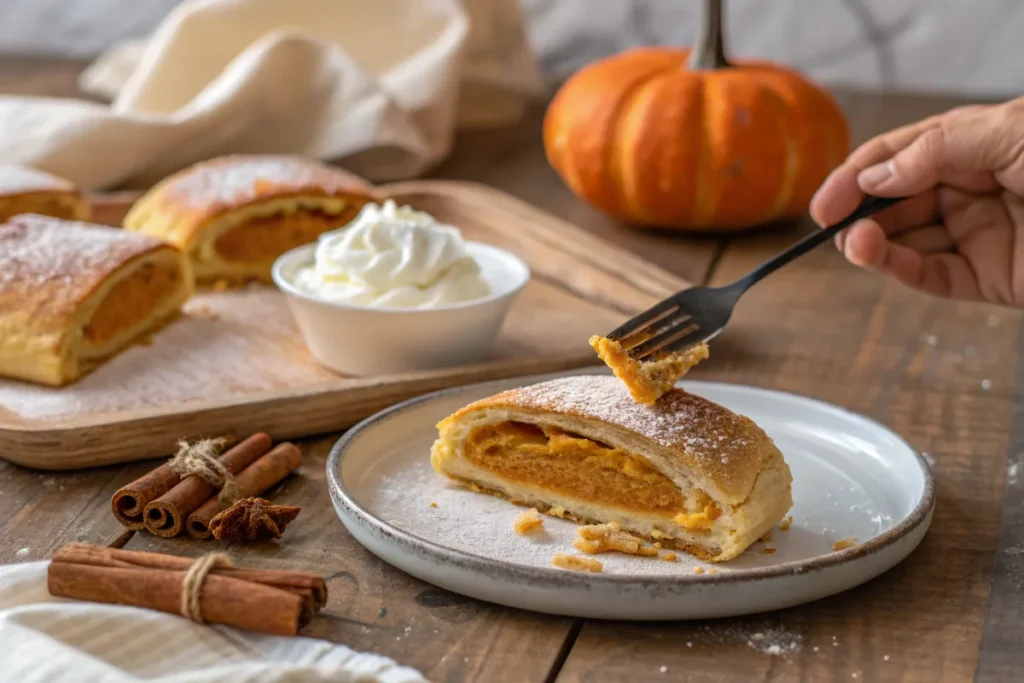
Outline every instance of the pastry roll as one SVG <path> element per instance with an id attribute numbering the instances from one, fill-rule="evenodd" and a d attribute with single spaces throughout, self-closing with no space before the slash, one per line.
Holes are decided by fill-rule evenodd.
<path id="1" fill-rule="evenodd" d="M 604 337 L 596 336 L 590 338 L 589 342 L 600 358 L 626 386 L 635 400 L 641 404 L 652 405 L 664 394 L 674 388 L 676 382 L 698 363 L 708 358 L 709 352 L 707 344 L 701 343 L 681 351 L 657 354 L 652 359 L 639 361 L 631 358 L 621 343 Z"/>
<path id="2" fill-rule="evenodd" d="M 0 226 L 0 375 L 53 386 L 70 383 L 177 314 L 192 291 L 192 279 L 187 260 L 179 250 L 152 237 L 103 226 L 29 214 L 16 216 Z"/>
<path id="3" fill-rule="evenodd" d="M 271 266 L 278 256 L 295 247 L 316 241 L 320 234 L 348 223 L 365 204 L 376 199 L 368 185 L 360 179 L 342 170 L 297 157 L 231 155 L 196 164 L 161 181 L 135 203 L 123 222 L 125 229 L 140 232 L 166 240 L 186 252 L 192 264 L 196 279 L 203 283 L 222 281 L 236 283 L 252 280 L 270 281 Z"/>
<path id="4" fill-rule="evenodd" d="M 88 220 L 91 207 L 71 182 L 35 169 L 13 165 L 0 165 L 0 224 L 15 215 L 31 213 L 76 220 Z"/>
<path id="5" fill-rule="evenodd" d="M 750 420 L 712 402 L 673 388 L 652 407 L 635 402 L 623 384 L 611 376 L 575 376 L 508 391 L 468 405 L 439 423 L 439 436 L 432 448 L 431 463 L 437 472 L 478 490 L 584 523 L 618 523 L 626 531 L 688 552 L 705 561 L 725 561 L 736 557 L 782 519 L 792 505 L 790 470 L 770 438 Z"/>

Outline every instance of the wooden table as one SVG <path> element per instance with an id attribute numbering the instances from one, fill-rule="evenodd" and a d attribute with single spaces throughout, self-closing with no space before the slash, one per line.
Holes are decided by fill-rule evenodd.
<path id="1" fill-rule="evenodd" d="M 1024 680 L 1024 476 L 1018 475 L 1024 455 L 1024 432 L 1019 414 L 1021 315 L 1015 311 L 929 299 L 850 266 L 832 248 L 823 248 L 782 270 L 744 299 L 728 331 L 715 340 L 712 359 L 696 375 L 805 393 L 865 413 L 893 427 L 934 460 L 939 501 L 931 530 L 918 550 L 897 568 L 857 589 L 809 605 L 760 616 L 700 623 L 629 624 L 557 618 L 489 605 L 436 589 L 393 569 L 359 546 L 335 518 L 324 483 L 324 459 L 334 436 L 305 443 L 308 465 L 274 496 L 283 503 L 303 506 L 302 517 L 279 544 L 229 549 L 241 563 L 322 571 L 329 576 L 331 603 L 308 634 L 393 657 L 437 681 L 527 682 L 676 681 L 989 681 Z M 626 247 L 695 282 L 726 282 L 776 251 L 809 226 L 788 226 L 736 238 L 672 238 L 625 230 L 574 200 L 546 165 L 539 146 L 540 107 L 520 126 L 510 131 L 462 134 L 452 158 L 434 173 L 439 177 L 473 179 L 504 189 Z M 153 466 L 149 463 L 61 474 L 33 472 L 0 462 L 0 563 L 46 559 L 59 545 L 76 540 L 105 544 L 120 532 L 108 513 L 111 493 Z M 857 139 L 958 104 L 946 98 L 842 94 Z M 72 95 L 79 62 L 0 60 L 0 92 Z M 140 533 L 127 547 L 198 555 L 209 546 L 187 540 L 163 541 Z M 782 655 L 766 654 L 753 636 L 759 632 L 787 644 Z"/>

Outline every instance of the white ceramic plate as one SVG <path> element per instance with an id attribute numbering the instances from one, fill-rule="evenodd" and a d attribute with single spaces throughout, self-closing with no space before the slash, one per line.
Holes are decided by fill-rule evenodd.
<path id="1" fill-rule="evenodd" d="M 448 390 L 404 402 L 367 419 L 339 440 L 326 463 L 330 492 L 339 517 L 356 539 L 383 560 L 421 579 L 457 593 L 513 607 L 577 617 L 641 620 L 714 618 L 778 609 L 819 599 L 866 582 L 902 561 L 920 542 L 932 519 L 935 487 L 926 461 L 902 439 L 880 424 L 846 410 L 802 396 L 745 386 L 688 381 L 682 387 L 752 418 L 775 440 L 793 472 L 793 522 L 789 531 L 773 530 L 771 542 L 758 542 L 736 560 L 712 566 L 680 553 L 678 562 L 610 553 L 597 556 L 605 568 L 601 574 L 576 573 L 551 567 L 554 552 L 574 553 L 575 523 L 546 517 L 542 533 L 521 538 L 512 531 L 513 520 L 523 509 L 502 500 L 451 485 L 431 469 L 428 452 L 436 436 L 435 423 L 467 403 L 506 389 L 555 376 L 498 381 Z M 860 544 L 837 552 L 831 550 L 835 540 L 855 536 Z M 693 573 L 697 564 L 716 573 Z"/>

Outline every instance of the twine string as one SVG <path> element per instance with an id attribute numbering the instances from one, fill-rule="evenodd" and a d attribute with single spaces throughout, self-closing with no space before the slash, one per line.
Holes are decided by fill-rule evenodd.
<path id="1" fill-rule="evenodd" d="M 212 553 L 199 558 L 193 563 L 185 574 L 182 585 L 180 611 L 183 616 L 197 623 L 205 623 L 202 613 L 200 603 L 203 586 L 209 572 L 218 567 L 229 567 L 233 565 L 225 553 Z"/>
<path id="2" fill-rule="evenodd" d="M 218 501 L 221 506 L 229 506 L 240 498 L 238 487 L 234 476 L 218 458 L 226 444 L 226 440 L 222 438 L 215 439 L 203 439 L 191 444 L 185 441 L 179 441 L 178 450 L 168 464 L 171 470 L 183 479 L 187 476 L 194 475 L 202 479 L 219 490 Z"/>

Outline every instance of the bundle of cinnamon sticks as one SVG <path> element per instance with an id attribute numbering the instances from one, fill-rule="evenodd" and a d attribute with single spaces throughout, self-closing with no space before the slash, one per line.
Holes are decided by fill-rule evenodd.
<path id="1" fill-rule="evenodd" d="M 179 535 L 184 529 L 190 536 L 200 539 L 210 538 L 210 522 L 224 507 L 218 497 L 218 488 L 199 476 L 191 475 L 181 478 L 167 463 L 118 490 L 112 497 L 111 504 L 113 515 L 124 525 L 132 530 L 145 529 L 156 535 L 169 538 Z M 219 461 L 234 478 L 239 498 L 258 496 L 282 480 L 301 465 L 301 451 L 293 443 L 283 442 L 274 447 L 268 434 L 257 433 L 240 442 L 219 456 Z"/>
<path id="2" fill-rule="evenodd" d="M 197 585 L 189 586 L 186 579 L 195 560 L 163 554 L 132 551 L 73 542 L 61 548 L 51 560 L 48 571 L 48 590 L 54 596 L 88 601 L 148 608 L 174 614 L 182 614 L 183 592 L 195 589 L 200 622 L 227 625 L 242 629 L 276 635 L 296 635 L 327 602 L 327 585 L 322 577 L 304 572 L 238 568 L 231 566 L 214 566 Z"/>

